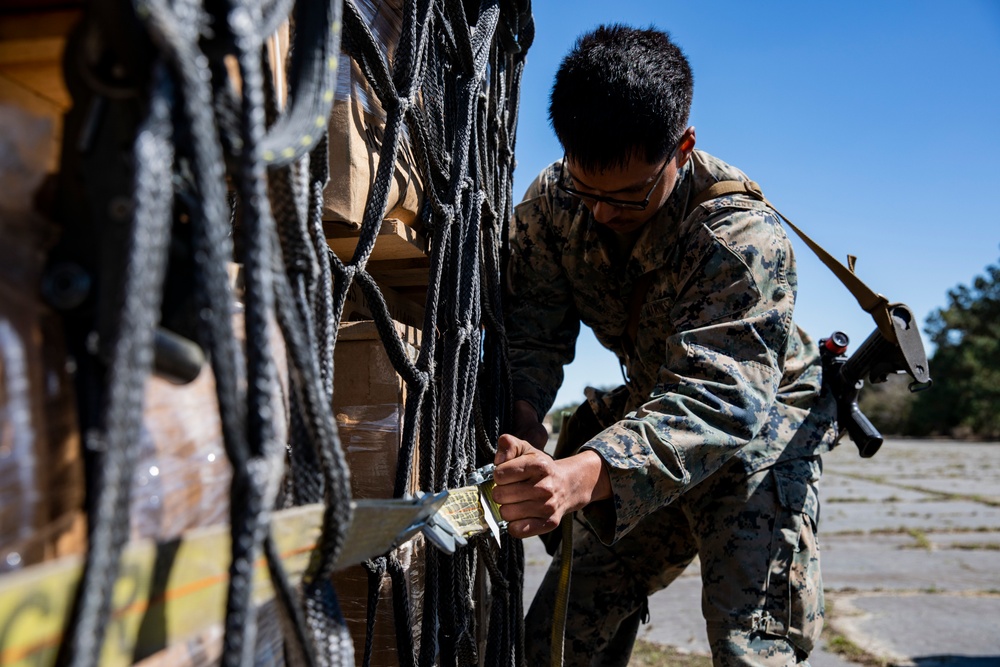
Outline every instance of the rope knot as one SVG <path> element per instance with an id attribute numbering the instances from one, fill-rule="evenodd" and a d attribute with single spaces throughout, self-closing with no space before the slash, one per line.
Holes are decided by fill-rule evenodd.
<path id="1" fill-rule="evenodd" d="M 416 105 L 412 95 L 401 96 L 396 99 L 396 106 L 402 115 L 404 116 L 413 109 Z"/>
<path id="2" fill-rule="evenodd" d="M 448 204 L 443 204 L 440 209 L 440 217 L 441 215 L 443 225 L 453 225 L 456 221 L 455 208 Z"/>

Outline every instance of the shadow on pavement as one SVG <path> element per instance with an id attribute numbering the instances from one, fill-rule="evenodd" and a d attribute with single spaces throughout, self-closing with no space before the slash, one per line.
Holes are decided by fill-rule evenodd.
<path id="1" fill-rule="evenodd" d="M 911 661 L 918 667 L 995 667 L 1000 665 L 1000 656 L 971 656 L 949 655 L 914 657 Z"/>

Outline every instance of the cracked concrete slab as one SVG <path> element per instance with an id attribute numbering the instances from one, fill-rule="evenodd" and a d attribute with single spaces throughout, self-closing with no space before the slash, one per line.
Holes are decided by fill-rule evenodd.
<path id="1" fill-rule="evenodd" d="M 938 535 L 927 536 L 930 549 L 921 546 L 921 541 L 908 534 L 859 536 L 845 535 L 821 537 L 821 561 L 824 583 L 827 589 L 883 590 L 916 591 L 930 589 L 948 591 L 988 590 L 990 580 L 994 580 L 994 588 L 1000 587 L 1000 551 L 943 549 L 934 547 Z"/>
<path id="2" fill-rule="evenodd" d="M 849 503 L 831 503 L 821 506 L 819 531 L 821 536 L 842 533 L 865 533 L 912 529 L 926 532 L 948 530 L 981 530 L 1000 525 L 1000 507 L 990 507 L 976 502 L 961 500 L 935 500 L 919 502 Z"/>
<path id="3" fill-rule="evenodd" d="M 1000 476 L 995 479 L 970 478 L 964 475 L 945 478 L 936 477 L 914 476 L 900 479 L 899 482 L 909 487 L 918 487 L 925 490 L 942 494 L 959 494 L 966 497 L 975 496 L 979 499 L 994 503 L 1000 503 Z"/>
<path id="4" fill-rule="evenodd" d="M 883 483 L 848 477 L 827 470 L 820 483 L 820 493 L 823 502 L 827 508 L 842 502 L 853 503 L 913 502 L 931 500 L 935 498 L 934 494 L 908 489 L 903 489 Z"/>
<path id="5" fill-rule="evenodd" d="M 935 548 L 944 549 L 968 549 L 991 550 L 1000 550 L 1000 530 L 992 531 L 961 532 L 949 533 L 930 533 L 925 536 Z"/>
<path id="6" fill-rule="evenodd" d="M 938 594 L 895 595 L 891 594 L 867 594 L 840 598 L 836 600 L 833 626 L 856 644 L 874 654 L 886 658 L 899 665 L 949 665 L 953 667 L 976 658 L 975 664 L 1000 664 L 1000 595 L 987 596 Z"/>
<path id="7" fill-rule="evenodd" d="M 972 444 L 942 441 L 888 440 L 874 459 L 861 459 L 849 442 L 824 457 L 820 535 L 824 581 L 832 611 L 826 625 L 855 645 L 867 651 L 871 660 L 923 667 L 985 667 L 1000 664 L 1000 509 L 976 499 L 1000 499 L 1000 443 Z M 639 636 L 647 641 L 706 656 L 709 649 L 700 614 L 701 584 L 695 563 L 673 586 L 650 597 L 650 623 L 641 627 Z M 526 540 L 525 600 L 528 604 L 549 562 L 539 539 Z M 831 650 L 825 639 L 809 659 L 813 667 L 848 667 L 853 664 Z"/>

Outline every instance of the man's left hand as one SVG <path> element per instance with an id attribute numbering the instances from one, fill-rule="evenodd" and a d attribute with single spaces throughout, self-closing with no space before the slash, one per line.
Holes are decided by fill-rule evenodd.
<path id="1" fill-rule="evenodd" d="M 508 532 L 515 537 L 523 538 L 549 532 L 557 528 L 564 515 L 577 510 L 594 501 L 611 497 L 610 479 L 600 456 L 592 450 L 586 450 L 565 459 L 555 460 L 526 441 L 506 434 L 499 438 L 495 461 L 493 498 L 500 506 L 501 517 L 508 522 Z"/>

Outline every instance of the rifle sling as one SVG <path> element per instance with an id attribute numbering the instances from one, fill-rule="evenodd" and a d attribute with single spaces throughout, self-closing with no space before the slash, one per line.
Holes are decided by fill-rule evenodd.
<path id="1" fill-rule="evenodd" d="M 781 213 L 763 194 L 758 184 L 752 181 L 719 181 L 696 195 L 691 204 L 691 209 L 717 197 L 732 194 L 744 194 L 763 202 L 777 213 L 780 218 L 788 225 L 836 276 L 852 294 L 864 310 L 871 314 L 883 336 L 889 341 L 895 343 L 897 339 L 889 311 L 889 303 L 887 298 L 875 292 L 856 276 L 853 270 L 855 257 L 848 256 L 850 268 L 843 265 Z"/>

